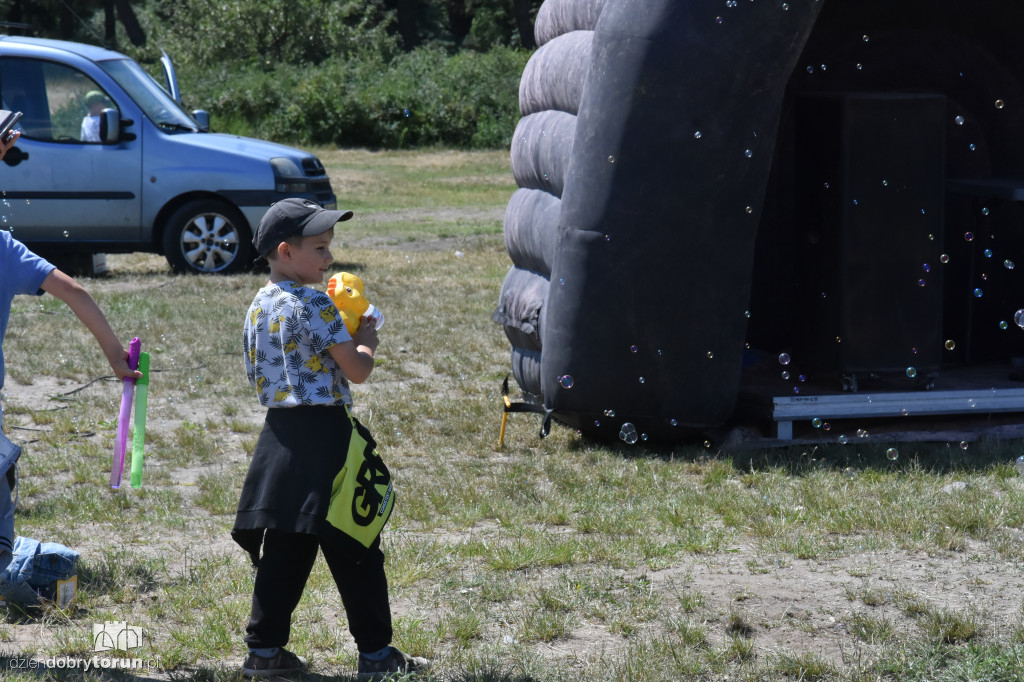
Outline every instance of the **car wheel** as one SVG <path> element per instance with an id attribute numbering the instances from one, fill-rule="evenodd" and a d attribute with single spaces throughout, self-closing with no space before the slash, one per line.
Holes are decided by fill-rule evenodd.
<path id="1" fill-rule="evenodd" d="M 185 204 L 176 210 L 168 219 L 163 240 L 166 259 L 175 271 L 202 273 L 227 273 L 239 271 L 251 265 L 254 257 L 250 231 L 241 213 L 231 205 L 218 200 L 197 200 Z"/>

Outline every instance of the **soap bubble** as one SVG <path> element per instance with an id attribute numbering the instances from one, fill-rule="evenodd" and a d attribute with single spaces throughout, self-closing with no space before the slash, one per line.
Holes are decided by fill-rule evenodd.
<path id="1" fill-rule="evenodd" d="M 616 412 L 612 409 L 608 409 L 604 411 L 604 415 L 610 417 L 614 417 Z"/>
<path id="2" fill-rule="evenodd" d="M 996 99 L 994 103 L 995 108 L 1000 109 L 1004 108 L 1004 101 L 1000 99 Z"/>
<path id="3" fill-rule="evenodd" d="M 678 420 L 674 418 L 673 418 L 669 420 L 669 424 L 674 427 L 678 426 Z"/>
<path id="4" fill-rule="evenodd" d="M 829 422 L 824 422 L 821 428 L 826 431 L 830 430 L 831 426 Z"/>
<path id="5" fill-rule="evenodd" d="M 1004 320 L 1003 320 L 998 323 L 998 325 L 1001 330 L 1005 330 L 1009 327 L 1008 323 Z"/>
<path id="6" fill-rule="evenodd" d="M 784 370 L 781 374 L 782 379 L 787 380 L 791 377 L 790 376 L 789 372 Z"/>
<path id="7" fill-rule="evenodd" d="M 899 454 L 897 448 L 891 447 L 886 450 L 886 456 L 888 460 L 893 461 L 897 460 Z"/>
<path id="8" fill-rule="evenodd" d="M 707 350 L 706 357 L 709 359 L 713 359 L 714 356 L 712 351 L 709 350 L 708 352 Z"/>
<path id="9" fill-rule="evenodd" d="M 641 376 L 639 378 L 639 383 L 643 384 L 646 380 L 645 381 L 645 377 Z"/>
<path id="10" fill-rule="evenodd" d="M 613 155 L 609 155 L 608 157 L 608 161 L 610 164 L 614 164 L 615 162 L 615 158 Z"/>
<path id="11" fill-rule="evenodd" d="M 790 355 L 787 353 L 781 353 L 778 357 L 779 364 L 786 365 L 790 364 L 791 359 Z"/>
<path id="12" fill-rule="evenodd" d="M 973 241 L 974 237 L 974 233 L 969 231 L 964 234 L 964 239 L 969 242 Z"/>
<path id="13" fill-rule="evenodd" d="M 1007 259 L 1006 261 L 1005 259 L 1003 264 L 1005 269 L 1012 270 L 1015 268 L 1015 263 L 1011 260 Z"/>
<path id="14" fill-rule="evenodd" d="M 990 211 L 988 207 L 983 207 L 981 210 L 982 215 L 988 216 L 990 213 Z"/>
<path id="15" fill-rule="evenodd" d="M 698 131 L 695 131 L 694 136 L 695 139 L 699 139 L 702 137 L 702 133 L 700 130 L 696 130 Z"/>
<path id="16" fill-rule="evenodd" d="M 748 158 L 751 158 L 752 156 L 752 150 L 750 149 L 746 149 L 744 152 L 744 156 Z"/>
<path id="17" fill-rule="evenodd" d="M 922 268 L 923 272 L 928 273 L 930 272 L 930 265 L 927 263 L 923 263 Z"/>
<path id="18" fill-rule="evenodd" d="M 1014 320 L 1016 324 L 1020 327 L 1024 328 L 1024 309 L 1019 309 L 1021 310 L 1016 311 L 1014 315 Z"/>
<path id="19" fill-rule="evenodd" d="M 956 345 L 955 341 L 952 339 L 947 339 L 945 342 L 944 346 L 946 350 L 951 351 L 955 349 Z"/>
<path id="20" fill-rule="evenodd" d="M 969 150 L 974 151 L 976 150 L 976 146 L 974 143 L 970 143 L 969 146 Z"/>
<path id="21" fill-rule="evenodd" d="M 639 437 L 635 427 L 631 422 L 627 422 L 622 425 L 619 434 L 619 438 L 624 442 L 631 445 L 636 443 Z"/>
<path id="22" fill-rule="evenodd" d="M 63 236 L 66 238 L 70 238 L 70 234 L 68 230 L 64 230 L 63 232 Z"/>
<path id="23" fill-rule="evenodd" d="M 946 254 L 941 254 L 940 257 L 940 261 L 944 264 L 948 263 L 949 261 L 949 256 Z"/>
<path id="24" fill-rule="evenodd" d="M 919 279 L 918 282 L 918 286 L 922 287 L 926 286 L 926 280 L 922 279 Z"/>
<path id="25" fill-rule="evenodd" d="M 821 418 L 816 417 L 811 420 L 811 425 L 815 428 L 821 428 L 823 422 Z"/>
<path id="26" fill-rule="evenodd" d="M 959 115 L 957 116 L 956 116 L 954 120 L 956 124 L 961 126 L 963 125 L 965 120 L 963 116 Z"/>
<path id="27" fill-rule="evenodd" d="M 574 384 L 574 378 L 570 375 L 563 375 L 558 377 L 558 381 L 561 386 L 566 389 L 571 389 Z"/>
<path id="28" fill-rule="evenodd" d="M 837 440 L 838 440 L 839 444 L 843 445 L 847 444 L 848 440 L 848 437 L 844 434 L 839 436 Z"/>
<path id="29" fill-rule="evenodd" d="M 637 345 L 633 345 L 630 347 L 630 351 L 633 353 L 637 353 L 638 351 L 638 347 Z"/>
<path id="30" fill-rule="evenodd" d="M 974 297 L 979 298 L 983 296 L 983 290 L 980 288 L 975 288 L 972 293 Z"/>
<path id="31" fill-rule="evenodd" d="M 1018 457 L 1014 465 L 1016 470 L 1019 475 L 1024 476 L 1024 454 L 1023 456 Z"/>
<path id="32" fill-rule="evenodd" d="M 908 367 L 906 370 L 906 376 L 910 378 L 915 378 L 917 375 L 917 371 L 915 367 Z"/>
<path id="33" fill-rule="evenodd" d="M 856 435 L 860 438 L 865 438 L 869 435 L 867 431 L 864 429 L 857 429 Z"/>
<path id="34" fill-rule="evenodd" d="M 992 250 L 990 248 L 986 248 L 983 253 L 984 257 L 989 258 L 991 258 L 993 254 Z"/>

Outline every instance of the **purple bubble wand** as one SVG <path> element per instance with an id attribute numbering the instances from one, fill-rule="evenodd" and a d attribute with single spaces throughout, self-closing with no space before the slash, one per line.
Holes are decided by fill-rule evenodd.
<path id="1" fill-rule="evenodd" d="M 136 382 L 135 378 L 127 377 L 123 379 L 122 398 L 119 415 L 116 441 L 111 470 L 110 485 L 114 490 L 120 487 L 126 451 L 127 438 Z M 141 345 L 140 339 L 136 337 L 130 341 L 128 365 L 130 369 L 134 370 L 138 368 Z"/>

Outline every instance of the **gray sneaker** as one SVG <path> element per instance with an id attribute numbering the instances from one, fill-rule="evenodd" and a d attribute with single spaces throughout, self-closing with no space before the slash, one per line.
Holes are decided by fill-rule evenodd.
<path id="1" fill-rule="evenodd" d="M 357 679 L 377 681 L 387 679 L 390 675 L 405 674 L 413 674 L 425 672 L 430 668 L 432 662 L 427 659 L 408 655 L 391 646 L 389 655 L 379 661 L 373 661 L 360 654 L 358 661 Z"/>
<path id="2" fill-rule="evenodd" d="M 287 676 L 307 671 L 307 663 L 305 659 L 283 648 L 274 657 L 259 656 L 251 652 L 246 657 L 242 671 L 243 677 L 250 678 L 263 678 Z"/>

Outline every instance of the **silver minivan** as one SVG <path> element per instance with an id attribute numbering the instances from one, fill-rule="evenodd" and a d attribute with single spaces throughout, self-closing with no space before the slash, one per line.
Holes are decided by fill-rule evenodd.
<path id="1" fill-rule="evenodd" d="M 292 147 L 244 137 L 209 132 L 209 118 L 204 111 L 185 113 L 178 104 L 178 87 L 169 58 L 164 58 L 167 86 L 160 85 L 135 60 L 109 49 L 71 42 L 0 35 L 0 108 L 22 112 L 20 139 L 0 163 L 0 229 L 10 229 L 19 240 L 46 254 L 63 252 L 83 254 L 140 251 L 162 253 L 174 270 L 224 274 L 248 267 L 255 257 L 251 244 L 252 232 L 271 203 L 286 197 L 305 197 L 333 209 L 337 201 L 323 166 L 317 157 Z"/>

